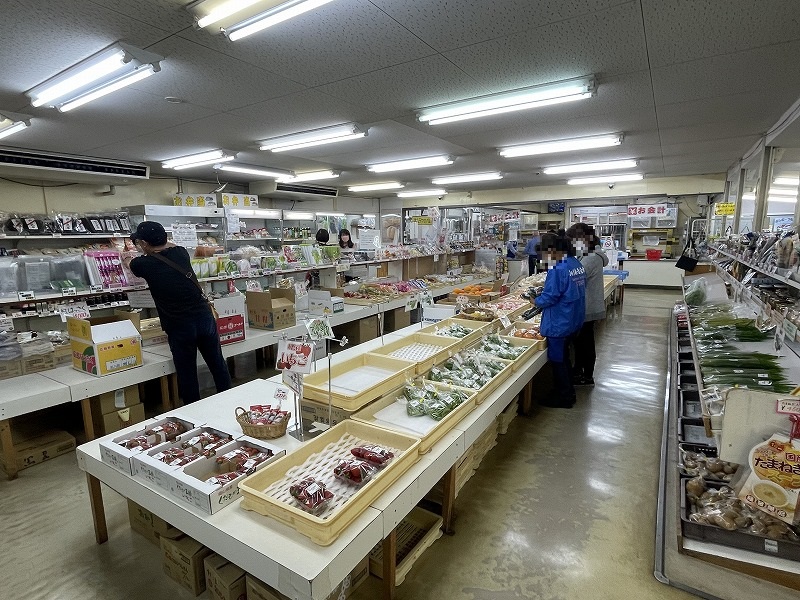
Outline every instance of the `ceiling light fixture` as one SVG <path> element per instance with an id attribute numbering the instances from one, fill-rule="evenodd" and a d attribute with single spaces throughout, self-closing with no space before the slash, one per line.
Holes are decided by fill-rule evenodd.
<path id="1" fill-rule="evenodd" d="M 601 135 L 550 141 L 504 147 L 498 149 L 500 155 L 506 158 L 511 158 L 581 150 L 615 146 L 621 144 L 624 136 L 620 134 Z"/>
<path id="2" fill-rule="evenodd" d="M 628 174 L 607 175 L 601 176 L 576 178 L 568 179 L 566 183 L 569 185 L 582 185 L 604 183 L 611 183 L 642 180 L 644 176 L 640 173 L 626 173 Z"/>
<path id="3" fill-rule="evenodd" d="M 425 190 L 415 190 L 400 192 L 397 195 L 398 197 L 405 198 L 421 197 L 432 196 L 441 196 L 447 194 L 446 190 L 442 189 L 429 189 Z"/>
<path id="4" fill-rule="evenodd" d="M 349 123 L 292 134 L 269 139 L 260 143 L 260 150 L 264 151 L 281 152 L 360 138 L 367 136 L 368 130 L 361 128 L 356 123 Z"/>
<path id="5" fill-rule="evenodd" d="M 627 160 L 618 160 L 557 166 L 547 167 L 543 169 L 543 173 L 548 175 L 574 173 L 593 172 L 599 171 L 635 168 L 638 164 L 637 160 L 625 159 Z"/>
<path id="6" fill-rule="evenodd" d="M 440 156 L 435 156 L 413 159 L 374 164 L 366 166 L 367 170 L 376 173 L 381 173 L 432 167 L 451 165 L 455 161 L 452 157 L 445 155 Z"/>
<path id="7" fill-rule="evenodd" d="M 247 19 L 226 28 L 224 32 L 231 41 L 236 41 L 287 20 L 331 2 L 333 0 L 289 0 Z"/>
<path id="8" fill-rule="evenodd" d="M 313 212 L 291 211 L 284 211 L 284 219 L 288 219 L 302 221 L 309 221 L 314 220 L 315 216 Z"/>
<path id="9" fill-rule="evenodd" d="M 193 167 L 231 161 L 235 159 L 235 154 L 227 152 L 223 150 L 214 150 L 168 160 L 161 163 L 162 167 L 177 170 Z"/>
<path id="10" fill-rule="evenodd" d="M 35 107 L 47 105 L 56 107 L 60 112 L 65 112 L 130 85 L 160 71 L 160 61 L 165 60 L 161 56 L 118 42 L 37 86 L 25 93 L 31 98 L 31 104 Z"/>
<path id="11" fill-rule="evenodd" d="M 800 185 L 800 177 L 794 177 L 781 176 L 774 178 L 773 183 L 775 185 L 797 186 Z"/>
<path id="12" fill-rule="evenodd" d="M 282 178 L 293 177 L 295 172 L 286 170 L 266 168 L 256 166 L 239 164 L 214 164 L 214 169 L 223 171 L 276 179 Z"/>
<path id="13" fill-rule="evenodd" d="M 430 181 L 435 185 L 443 185 L 485 181 L 503 179 L 503 174 L 498 172 L 486 172 L 484 173 L 477 173 L 435 178 Z"/>
<path id="14" fill-rule="evenodd" d="M 337 178 L 341 175 L 338 172 L 327 170 L 308 172 L 296 174 L 295 176 L 291 177 L 280 178 L 278 181 L 281 183 L 294 183 L 308 181 L 313 181 Z"/>
<path id="15" fill-rule="evenodd" d="M 578 100 L 591 97 L 595 91 L 595 82 L 593 77 L 583 77 L 574 79 L 519 89 L 421 109 L 417 116 L 419 120 L 434 125 L 488 116 Z"/>
<path id="16" fill-rule="evenodd" d="M 317 216 L 338 217 L 344 217 L 345 215 L 344 213 L 336 212 L 317 212 L 316 214 Z"/>
<path id="17" fill-rule="evenodd" d="M 280 210 L 258 209 L 231 209 L 231 212 L 243 217 L 255 217 L 267 219 L 280 219 L 282 215 Z"/>
<path id="18" fill-rule="evenodd" d="M 376 218 L 376 215 L 374 214 L 364 213 L 362 216 L 362 217 L 367 218 Z"/>
<path id="19" fill-rule="evenodd" d="M 385 190 L 400 189 L 404 187 L 404 184 L 397 182 L 386 182 L 384 183 L 369 184 L 352 186 L 348 187 L 348 191 L 353 192 L 357 192 L 378 191 Z"/>
<path id="20" fill-rule="evenodd" d="M 0 139 L 7 137 L 25 129 L 30 126 L 31 116 L 0 110 Z"/>
<path id="21" fill-rule="evenodd" d="M 796 188 L 770 188 L 768 191 L 768 195 L 773 196 L 781 196 L 796 197 L 798 193 L 798 189 Z"/>
<path id="22" fill-rule="evenodd" d="M 229 0 L 218 5 L 205 15 L 197 19 L 197 27 L 204 28 L 227 18 L 261 1 L 262 0 Z"/>
<path id="23" fill-rule="evenodd" d="M 750 200 L 754 201 L 756 198 L 755 194 L 743 194 L 742 199 L 743 200 Z"/>

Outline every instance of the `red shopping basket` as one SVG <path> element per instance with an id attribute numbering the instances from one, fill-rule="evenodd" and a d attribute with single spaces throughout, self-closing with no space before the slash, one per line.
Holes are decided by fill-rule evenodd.
<path id="1" fill-rule="evenodd" d="M 658 249 L 646 249 L 646 259 L 655 261 L 656 260 L 660 260 L 662 256 L 662 250 Z"/>

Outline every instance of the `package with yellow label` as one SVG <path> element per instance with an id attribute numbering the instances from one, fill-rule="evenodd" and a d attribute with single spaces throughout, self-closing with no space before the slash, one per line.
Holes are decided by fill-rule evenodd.
<path id="1" fill-rule="evenodd" d="M 103 376 L 142 365 L 143 360 L 140 333 L 129 319 L 116 315 L 114 316 L 85 319 L 67 318 L 67 324 L 72 352 L 72 364 L 75 369 L 97 376 Z"/>
<path id="2" fill-rule="evenodd" d="M 751 450 L 748 461 L 751 471 L 739 492 L 739 498 L 752 507 L 760 510 L 786 523 L 793 524 L 800 522 L 800 509 L 797 505 L 800 501 L 800 440 L 792 440 L 787 436 L 775 433 L 772 437 L 756 446 Z"/>

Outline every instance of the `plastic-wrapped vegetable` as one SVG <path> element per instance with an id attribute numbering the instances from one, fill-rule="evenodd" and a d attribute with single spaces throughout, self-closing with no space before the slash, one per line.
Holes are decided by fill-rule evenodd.
<path id="1" fill-rule="evenodd" d="M 394 458 L 394 453 L 387 449 L 377 444 L 364 444 L 362 445 L 351 449 L 351 453 L 358 458 L 367 461 L 372 465 L 381 467 L 387 464 L 390 460 Z"/>
<path id="2" fill-rule="evenodd" d="M 707 286 L 706 282 L 704 278 L 699 278 L 691 283 L 687 288 L 684 295 L 687 305 L 692 306 L 698 306 L 704 304 L 706 300 L 707 294 L 706 290 Z"/>
<path id="3" fill-rule="evenodd" d="M 309 477 L 298 482 L 292 485 L 289 490 L 290 494 L 294 498 L 305 508 L 309 510 L 315 510 L 319 508 L 334 497 L 333 493 L 327 490 L 324 483 L 313 478 Z"/>
<path id="4" fill-rule="evenodd" d="M 354 459 L 342 459 L 334 469 L 334 475 L 339 479 L 357 485 L 362 485 L 371 479 L 375 469 L 372 465 L 364 460 Z"/>
<path id="5" fill-rule="evenodd" d="M 447 406 L 443 401 L 437 399 L 426 402 L 425 406 L 427 415 L 436 421 L 439 421 L 445 417 L 452 409 Z"/>

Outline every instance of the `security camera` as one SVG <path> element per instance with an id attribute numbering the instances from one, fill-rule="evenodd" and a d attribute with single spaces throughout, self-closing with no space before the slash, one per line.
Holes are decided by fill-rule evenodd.
<path id="1" fill-rule="evenodd" d="M 608 183 L 608 188 L 610 189 L 614 189 L 615 185 L 615 183 L 611 182 L 613 183 Z"/>
<path id="2" fill-rule="evenodd" d="M 443 200 L 443 196 L 438 196 L 438 201 L 442 202 L 441 201 Z"/>

